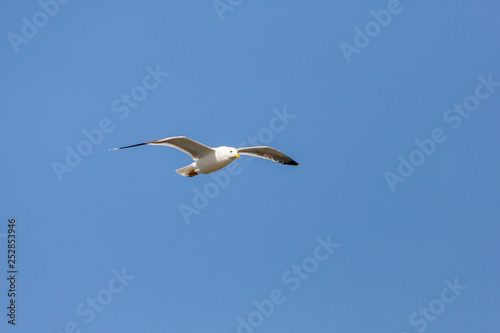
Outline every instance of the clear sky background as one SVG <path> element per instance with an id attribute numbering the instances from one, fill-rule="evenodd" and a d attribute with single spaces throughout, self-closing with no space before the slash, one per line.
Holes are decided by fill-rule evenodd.
<path id="1" fill-rule="evenodd" d="M 500 83 L 500 4 L 495 1 L 403 1 L 396 7 L 385 1 L 324 1 L 320 3 L 281 1 L 243 1 L 219 16 L 211 1 L 111 1 L 101 2 L 69 1 L 51 17 L 38 14 L 42 9 L 36 1 L 3 1 L 0 5 L 1 148 L 0 299 L 1 332 L 207 332 L 495 332 L 500 325 L 499 166 L 500 86 L 480 86 L 479 76 Z M 260 133 L 260 143 L 282 150 L 302 165 L 298 168 L 243 156 L 229 177 L 226 169 L 215 174 L 228 184 L 217 185 L 209 174 L 186 179 L 173 171 L 193 161 L 173 148 L 145 146 L 115 152 L 111 148 L 183 134 L 210 146 L 235 146 Z M 6 238 L 8 217 L 17 217 L 17 327 L 7 324 Z M 399 157 L 410 159 L 422 164 L 391 189 L 384 175 L 388 171 L 398 176 Z M 52 165 L 66 165 L 67 149 L 93 150 L 59 179 Z M 340 47 L 342 42 L 355 46 L 356 26 L 363 30 L 371 27 L 371 41 L 346 58 Z M 427 142 L 435 128 L 442 129 L 441 141 L 427 157 L 416 151 L 415 140 Z M 33 22 L 33 15 L 41 27 L 15 48 L 9 39 L 9 32 L 22 36 L 24 21 Z M 170 73 L 151 91 L 141 88 L 148 69 Z M 378 31 L 371 12 L 389 7 L 397 13 Z M 465 118 L 446 111 L 465 101 L 477 109 Z M 90 145 L 82 131 L 97 130 L 103 121 L 108 132 Z M 127 112 L 121 96 L 133 93 L 142 100 Z M 330 254 L 318 247 L 317 237 L 340 245 Z M 282 293 L 271 315 L 268 302 L 274 289 Z M 188 206 L 197 211 L 185 219 L 179 209 Z M 254 300 L 267 307 L 267 315 L 259 314 Z M 209 199 L 194 198 L 196 191 L 208 191 Z M 114 276 L 124 270 L 128 277 L 121 283 Z M 287 111 L 287 125 L 274 117 Z M 453 291 L 444 281 L 459 284 Z M 483 100 L 472 98 L 477 88 Z M 151 89 L 155 82 L 149 77 L 146 82 Z M 324 261 L 313 260 L 315 251 Z"/>

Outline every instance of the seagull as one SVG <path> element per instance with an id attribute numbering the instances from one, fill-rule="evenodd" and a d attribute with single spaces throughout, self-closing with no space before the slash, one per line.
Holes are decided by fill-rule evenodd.
<path id="1" fill-rule="evenodd" d="M 168 146 L 179 150 L 190 156 L 195 162 L 185 167 L 176 170 L 181 176 L 193 177 L 199 174 L 209 174 L 223 168 L 228 165 L 241 155 L 246 155 L 258 157 L 274 161 L 286 165 L 299 166 L 298 163 L 288 156 L 274 148 L 266 146 L 259 146 L 238 148 L 223 146 L 215 148 L 209 147 L 184 136 L 176 136 L 138 144 L 117 148 L 109 149 L 116 150 L 135 147 L 145 145 L 157 145 Z"/>

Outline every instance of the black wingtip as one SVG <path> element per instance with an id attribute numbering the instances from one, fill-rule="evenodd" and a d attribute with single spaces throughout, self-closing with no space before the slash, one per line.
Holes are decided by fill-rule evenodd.
<path id="1" fill-rule="evenodd" d="M 138 144 L 127 146 L 117 148 L 109 149 L 110 150 L 117 150 L 122 149 L 135 147 L 148 144 L 149 143 L 141 143 L 139 144 Z"/>
<path id="2" fill-rule="evenodd" d="M 288 165 L 295 166 L 300 166 L 300 164 L 295 161 L 292 159 L 290 159 L 292 160 L 284 164 Z"/>

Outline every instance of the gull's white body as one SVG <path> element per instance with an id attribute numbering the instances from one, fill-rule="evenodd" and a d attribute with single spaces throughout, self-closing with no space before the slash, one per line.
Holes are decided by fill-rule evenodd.
<path id="1" fill-rule="evenodd" d="M 111 149 L 114 150 L 128 148 L 149 144 L 150 145 L 163 145 L 175 148 L 191 156 L 195 162 L 185 167 L 176 170 L 180 175 L 191 177 L 201 174 L 208 174 L 223 168 L 228 165 L 241 155 L 248 155 L 268 159 L 280 163 L 290 165 L 300 165 L 283 153 L 273 148 L 264 146 L 238 148 L 222 146 L 217 148 L 211 148 L 186 137 L 180 136 L 178 137 L 173 137 L 147 142 L 129 146 Z"/>
<path id="2" fill-rule="evenodd" d="M 182 175 L 184 175 L 188 169 L 193 169 L 196 173 L 201 174 L 209 174 L 216 171 L 221 169 L 233 162 L 237 157 L 234 155 L 238 153 L 237 152 L 236 148 L 224 147 L 217 147 L 219 148 L 214 148 L 212 153 L 204 156 L 188 166 L 177 170 L 176 171 Z M 230 150 L 237 153 L 229 153 Z"/>

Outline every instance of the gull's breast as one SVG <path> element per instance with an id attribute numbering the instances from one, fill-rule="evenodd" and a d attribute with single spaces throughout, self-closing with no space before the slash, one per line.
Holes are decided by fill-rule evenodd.
<path id="1" fill-rule="evenodd" d="M 199 170 L 199 173 L 204 174 L 208 174 L 218 170 L 230 164 L 234 159 L 235 158 L 220 158 L 218 159 L 215 153 L 207 156 L 205 156 L 196 161 L 196 164 Z"/>

